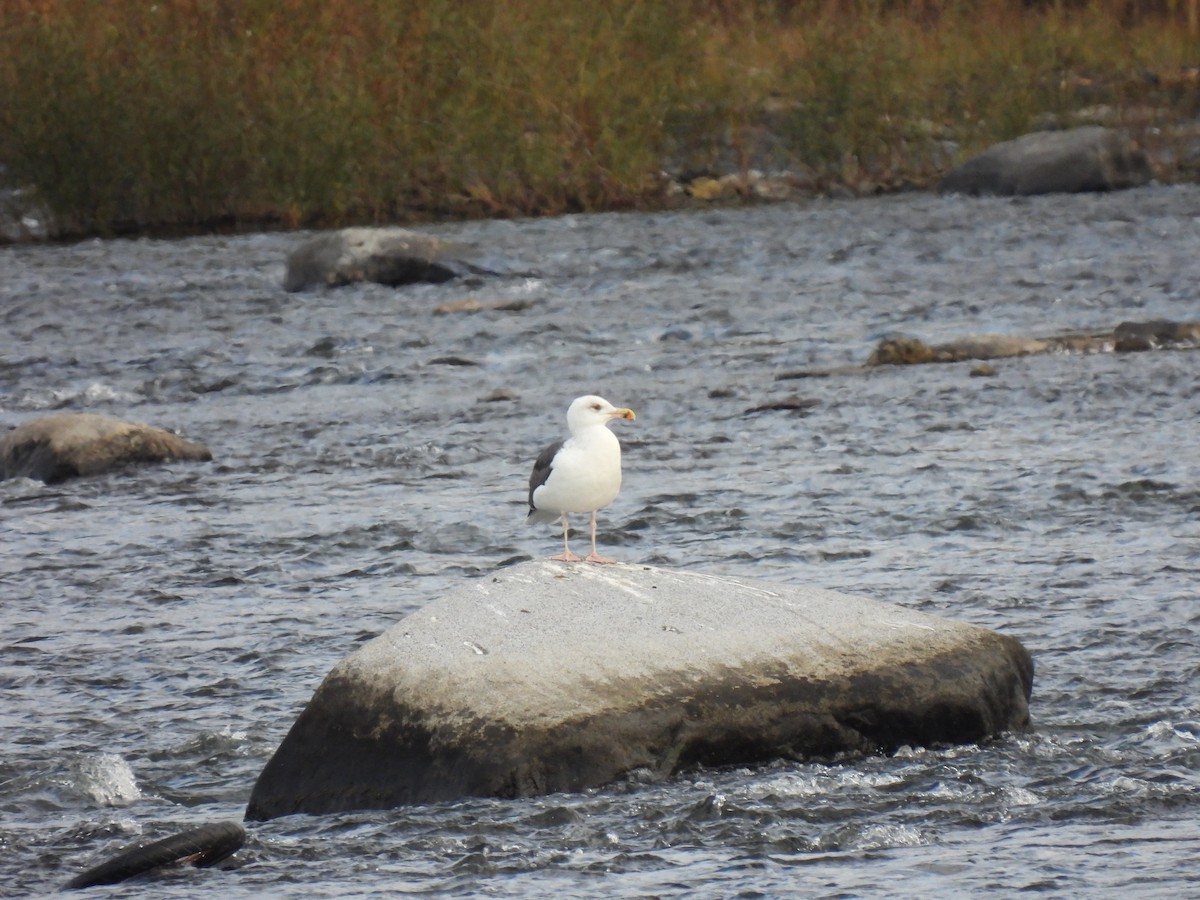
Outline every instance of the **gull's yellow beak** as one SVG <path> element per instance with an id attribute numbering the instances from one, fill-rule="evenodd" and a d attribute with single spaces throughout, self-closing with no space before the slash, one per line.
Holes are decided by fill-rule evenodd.
<path id="1" fill-rule="evenodd" d="M 618 408 L 609 413 L 610 418 L 618 418 L 628 420 L 633 420 L 637 418 L 633 410 L 628 408 Z"/>

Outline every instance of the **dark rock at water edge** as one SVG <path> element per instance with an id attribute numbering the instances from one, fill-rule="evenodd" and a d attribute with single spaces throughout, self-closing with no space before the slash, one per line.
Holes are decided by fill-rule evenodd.
<path id="1" fill-rule="evenodd" d="M 599 566 L 541 561 L 522 564 L 472 582 L 408 616 L 332 669 L 260 775 L 245 814 L 256 821 L 296 813 L 316 814 L 481 796 L 516 797 L 590 788 L 644 768 L 665 777 L 689 766 L 735 764 L 980 740 L 1027 725 L 1033 671 L 1030 656 L 1017 640 L 985 629 L 831 591 L 629 565 Z"/>
<path id="2" fill-rule="evenodd" d="M 974 195 L 1027 195 L 1062 192 L 1109 191 L 1148 184 L 1152 176 L 1148 155 L 1124 132 L 1099 126 L 1086 126 L 1062 131 L 1036 132 L 997 144 L 953 169 L 939 183 L 939 192 Z"/>
<path id="3" fill-rule="evenodd" d="M 494 261 L 484 264 L 470 247 L 397 227 L 377 228 L 357 227 L 321 234 L 305 242 L 289 255 L 284 282 L 285 289 L 292 292 L 320 286 L 334 287 L 364 281 L 394 286 L 422 282 L 441 283 L 467 274 L 484 275 L 502 274 L 503 265 Z"/>
<path id="4" fill-rule="evenodd" d="M 55 484 L 73 477 L 99 474 L 127 465 L 175 460 L 208 461 L 213 456 L 207 447 L 156 427 L 92 413 L 61 413 L 35 419 L 18 426 L 0 439 L 0 479 L 24 477 Z"/>

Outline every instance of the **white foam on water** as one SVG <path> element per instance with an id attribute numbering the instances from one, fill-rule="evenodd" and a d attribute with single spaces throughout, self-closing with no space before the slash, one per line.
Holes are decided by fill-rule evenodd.
<path id="1" fill-rule="evenodd" d="M 117 754 L 116 753 L 82 754 L 72 761 L 69 767 L 69 777 L 75 790 L 98 804 L 109 806 L 125 805 L 143 797 L 134 773 L 126 760 Z"/>

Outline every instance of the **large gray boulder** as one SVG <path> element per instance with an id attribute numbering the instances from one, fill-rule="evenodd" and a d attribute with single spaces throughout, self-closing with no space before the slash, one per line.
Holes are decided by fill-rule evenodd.
<path id="1" fill-rule="evenodd" d="M 487 274 L 490 270 L 470 260 L 470 247 L 397 227 L 375 228 L 356 227 L 320 234 L 296 248 L 288 257 L 284 288 L 292 292 L 318 286 L 338 286 L 361 281 L 375 282 L 393 286 L 419 282 L 440 283 L 468 273 Z"/>
<path id="2" fill-rule="evenodd" d="M 295 813 L 316 814 L 481 796 L 515 797 L 600 786 L 636 769 L 667 776 L 685 767 L 893 750 L 901 746 L 972 742 L 1027 725 L 1032 659 L 1017 640 L 982 628 L 827 590 L 628 565 L 600 566 L 539 561 L 524 563 L 476 580 L 413 613 L 342 661 L 329 673 L 257 780 L 245 817 L 260 820 Z"/>
<path id="3" fill-rule="evenodd" d="M 177 460 L 207 461 L 213 458 L 208 448 L 160 428 L 92 413 L 60 413 L 34 419 L 16 427 L 0 439 L 0 479 L 23 477 L 54 483 L 78 476 L 95 475 L 131 464 Z"/>
<path id="4" fill-rule="evenodd" d="M 1124 132 L 1099 126 L 1087 126 L 1063 131 L 1036 132 L 997 144 L 950 171 L 939 184 L 939 192 L 975 195 L 1028 195 L 1059 192 L 1107 191 L 1145 185 L 1152 177 L 1148 155 Z"/>

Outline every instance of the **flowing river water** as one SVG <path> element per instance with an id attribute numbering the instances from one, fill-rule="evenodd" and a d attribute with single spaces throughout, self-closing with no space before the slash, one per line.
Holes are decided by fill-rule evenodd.
<path id="1" fill-rule="evenodd" d="M 601 520 L 601 551 L 626 561 L 825 587 L 975 623 L 1017 636 L 1036 659 L 1031 730 L 979 746 L 904 749 L 893 757 L 856 757 L 690 772 L 662 782 L 636 777 L 596 791 L 515 801 L 488 799 L 252 824 L 246 846 L 221 869 L 175 869 L 108 892 L 122 896 L 335 897 L 419 893 L 469 897 L 814 897 L 1008 895 L 1159 897 L 1200 894 L 1200 353 L 1193 350 L 1034 356 L 997 362 L 995 377 L 969 377 L 971 363 L 898 367 L 818 379 L 776 380 L 784 371 L 862 362 L 882 335 L 901 330 L 935 342 L 974 332 L 1040 335 L 1154 319 L 1200 319 L 1200 188 L 1151 187 L 1123 193 L 1010 200 L 919 195 L 700 211 L 464 223 L 427 229 L 517 262 L 528 274 L 394 289 L 372 284 L 287 295 L 279 285 L 297 233 L 0 247 L 0 426 L 57 410 L 88 410 L 164 426 L 210 444 L 216 460 L 142 468 L 50 486 L 17 478 L 0 486 L 0 894 L 43 894 L 129 843 L 240 816 L 255 778 L 329 668 L 359 645 L 439 594 L 511 562 L 558 552 L 555 528 L 523 525 L 527 470 L 540 447 L 562 434 L 568 401 L 590 391 L 637 410 L 638 421 L 616 424 L 625 448 L 625 488 Z M 437 307 L 466 300 L 501 308 L 438 314 Z M 811 407 L 748 412 L 797 395 Z"/>

